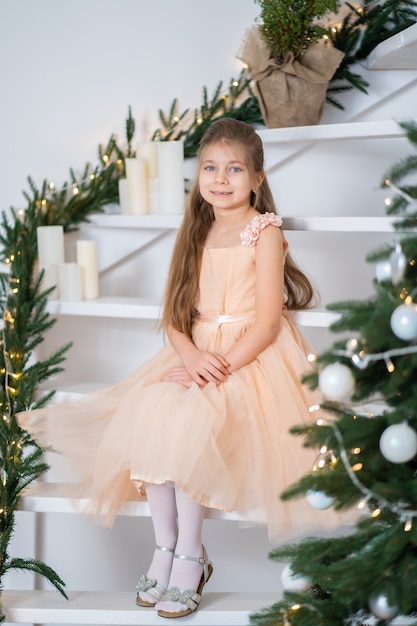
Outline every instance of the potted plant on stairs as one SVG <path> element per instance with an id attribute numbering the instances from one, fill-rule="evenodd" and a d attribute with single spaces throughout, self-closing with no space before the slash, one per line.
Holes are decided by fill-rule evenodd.
<path id="1" fill-rule="evenodd" d="M 254 0 L 261 8 L 257 23 L 247 31 L 241 48 L 237 56 L 249 67 L 254 83 L 254 88 L 265 123 L 269 128 L 318 124 L 322 116 L 328 84 L 343 58 L 343 52 L 325 43 L 323 37 L 327 32 L 326 28 L 318 22 L 332 13 L 337 13 L 340 6 L 339 0 L 294 0 L 290 3 L 286 0 Z"/>

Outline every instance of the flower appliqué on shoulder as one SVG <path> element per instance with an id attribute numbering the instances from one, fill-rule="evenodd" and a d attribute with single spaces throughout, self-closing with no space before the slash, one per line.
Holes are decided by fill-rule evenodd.
<path id="1" fill-rule="evenodd" d="M 254 247 L 260 235 L 261 230 L 269 225 L 273 225 L 279 227 L 281 226 L 283 221 L 281 217 L 273 213 L 267 212 L 269 213 L 260 214 L 254 217 L 240 234 L 241 244 L 246 247 Z"/>

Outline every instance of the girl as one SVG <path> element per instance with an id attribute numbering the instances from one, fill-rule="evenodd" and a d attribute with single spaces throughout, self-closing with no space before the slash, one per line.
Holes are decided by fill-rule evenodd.
<path id="1" fill-rule="evenodd" d="M 279 493 L 311 467 L 311 461 L 288 433 L 290 425 L 309 420 L 310 394 L 299 382 L 309 366 L 306 356 L 309 348 L 292 322 L 287 311 L 310 306 L 314 295 L 310 282 L 291 259 L 264 170 L 262 141 L 250 125 L 231 119 L 222 119 L 212 124 L 201 140 L 198 177 L 191 192 L 173 254 L 161 323 L 169 341 L 156 356 L 125 381 L 80 402 L 21 414 L 20 425 L 32 433 L 41 446 L 49 445 L 75 459 L 87 483 L 93 484 L 94 510 L 110 524 L 134 485 L 145 486 L 153 523 L 156 547 L 148 572 L 138 582 L 137 605 L 156 608 L 160 616 L 176 618 L 197 610 L 204 585 L 213 570 L 201 541 L 205 507 L 256 513 L 267 522 L 270 538 L 283 538 L 300 531 L 307 520 L 314 524 L 314 510 L 303 513 L 302 506 L 280 502 Z"/>

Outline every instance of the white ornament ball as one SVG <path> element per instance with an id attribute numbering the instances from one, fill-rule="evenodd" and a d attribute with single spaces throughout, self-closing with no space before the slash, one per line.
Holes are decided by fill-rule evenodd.
<path id="1" fill-rule="evenodd" d="M 399 608 L 394 605 L 390 605 L 388 599 L 383 593 L 374 595 L 369 599 L 369 607 L 372 612 L 376 617 L 380 619 L 387 620 L 392 619 L 397 616 L 399 612 Z"/>
<path id="2" fill-rule="evenodd" d="M 325 493 L 319 491 L 315 491 L 309 490 L 306 495 L 306 498 L 311 507 L 318 510 L 324 510 L 330 508 L 334 502 L 334 498 L 325 494 Z"/>
<path id="3" fill-rule="evenodd" d="M 397 337 L 403 340 L 413 340 L 417 338 L 417 305 L 413 304 L 412 305 L 402 304 L 393 311 L 390 322 L 392 330 Z"/>
<path id="4" fill-rule="evenodd" d="M 393 463 L 405 463 L 411 460 L 417 453 L 417 432 L 405 422 L 398 424 L 393 424 L 385 429 L 380 438 L 379 445 L 381 452 L 386 459 Z"/>
<path id="5" fill-rule="evenodd" d="M 320 389 L 326 398 L 330 400 L 338 401 L 347 399 L 353 391 L 355 386 L 355 380 L 349 367 L 343 364 L 336 362 L 323 368 L 319 375 L 319 385 Z"/>
<path id="6" fill-rule="evenodd" d="M 287 564 L 283 570 L 281 574 L 281 581 L 284 589 L 288 591 L 301 593 L 306 591 L 312 587 L 312 582 L 310 578 L 306 576 L 299 574 L 295 574 L 292 570 L 290 564 Z"/>
<path id="7" fill-rule="evenodd" d="M 378 262 L 376 265 L 375 271 L 377 280 L 380 282 L 386 281 L 391 279 L 391 264 L 388 259 L 384 261 Z"/>

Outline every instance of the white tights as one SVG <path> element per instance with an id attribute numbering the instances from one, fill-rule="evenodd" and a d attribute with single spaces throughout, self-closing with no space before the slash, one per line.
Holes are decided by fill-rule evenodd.
<path id="1" fill-rule="evenodd" d="M 156 544 L 164 547 L 175 548 L 175 553 L 198 558 L 202 556 L 202 527 L 204 519 L 205 508 L 187 495 L 177 486 L 146 484 L 146 492 L 152 519 Z M 189 589 L 197 590 L 202 574 L 202 566 L 196 562 L 179 559 L 173 559 L 173 554 L 165 551 L 155 550 L 153 559 L 147 574 L 148 578 L 155 578 L 159 584 L 165 588 L 176 586 L 182 591 Z M 184 607 L 180 604 L 169 601 L 157 602 L 156 608 L 172 612 L 181 611 Z M 145 600 L 152 601 L 151 597 L 145 592 L 140 592 L 140 597 Z"/>

